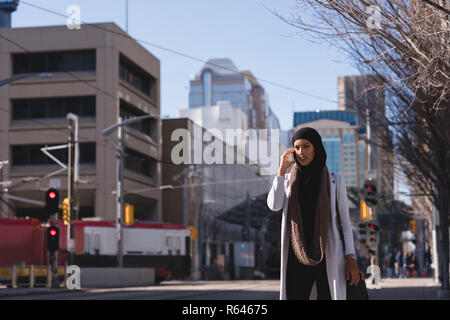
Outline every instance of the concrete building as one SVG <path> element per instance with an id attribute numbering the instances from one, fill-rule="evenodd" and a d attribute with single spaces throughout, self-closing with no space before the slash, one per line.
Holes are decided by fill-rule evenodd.
<path id="1" fill-rule="evenodd" d="M 9 160 L 9 164 L 3 168 L 2 181 L 12 181 L 7 191 L 2 196 L 10 205 L 2 204 L 2 216 L 40 216 L 44 208 L 22 201 L 14 200 L 11 196 L 43 201 L 45 191 L 51 184 L 59 187 L 61 200 L 67 193 L 67 171 L 51 176 L 59 167 L 39 149 L 44 146 L 61 145 L 68 143 L 68 122 L 65 115 L 70 112 L 79 116 L 80 179 L 85 182 L 77 184 L 76 201 L 79 210 L 75 212 L 78 218 L 95 217 L 107 220 L 116 220 L 116 201 L 114 192 L 117 186 L 116 132 L 107 137 L 101 135 L 104 129 L 118 122 L 119 116 L 123 119 L 150 114 L 150 119 L 125 128 L 124 133 L 125 153 L 125 202 L 135 206 L 135 219 L 140 220 L 161 220 L 161 193 L 159 189 L 161 178 L 160 74 L 160 61 L 113 23 L 83 24 L 80 30 L 70 30 L 65 26 L 18 28 L 0 28 L 0 80 L 15 77 L 15 81 L 0 87 L 0 103 L 3 115 L 0 119 L 0 160 Z M 67 148 L 52 152 L 63 162 L 67 162 Z M 155 188 L 145 193 L 136 194 L 132 191 L 150 187 Z"/>

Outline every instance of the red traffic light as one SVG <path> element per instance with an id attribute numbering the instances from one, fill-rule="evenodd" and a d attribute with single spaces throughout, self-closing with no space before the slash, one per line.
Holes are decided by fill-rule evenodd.
<path id="1" fill-rule="evenodd" d="M 370 229 L 373 229 L 371 230 L 375 229 L 375 226 L 373 224 L 371 224 L 369 225 Z"/>
<path id="2" fill-rule="evenodd" d="M 47 249 L 50 251 L 55 251 L 59 250 L 59 231 L 58 227 L 54 226 L 47 228 Z"/>
<path id="3" fill-rule="evenodd" d="M 54 199 L 56 197 L 56 193 L 52 191 L 52 192 L 49 193 L 49 198 Z"/>
<path id="4" fill-rule="evenodd" d="M 366 189 L 371 190 L 372 190 L 372 185 L 366 185 Z"/>

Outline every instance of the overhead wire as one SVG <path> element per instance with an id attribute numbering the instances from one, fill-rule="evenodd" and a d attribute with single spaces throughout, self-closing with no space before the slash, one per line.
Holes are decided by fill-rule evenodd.
<path id="1" fill-rule="evenodd" d="M 98 25 L 83 23 L 85 25 L 97 28 L 107 32 L 109 32 L 128 38 L 132 39 L 138 42 L 157 47 L 164 50 L 204 63 L 209 63 L 201 59 L 170 49 L 162 47 L 144 40 L 134 39 L 126 33 L 123 34 L 115 31 L 104 28 Z M 84 83 L 93 88 L 97 91 L 111 98 L 117 103 L 117 97 L 103 90 L 92 84 L 90 80 L 86 80 L 69 71 L 64 71 L 61 73 L 66 73 L 77 80 Z M 60 126 L 62 125 L 52 126 L 34 118 L 32 119 L 26 119 L 45 127 L 46 129 L 57 130 L 66 130 Z M 28 53 L 33 53 L 22 45 L 15 41 L 6 37 L 0 33 L 0 38 L 11 43 Z M 67 18 L 69 16 L 23 1 L 22 3 L 39 9 L 54 14 Z M 303 94 L 311 95 L 310 94 L 278 84 L 274 82 L 258 78 L 254 78 L 260 81 L 269 83 L 276 86 L 281 86 L 289 90 L 293 90 Z M 95 141 L 96 145 L 100 145 L 106 148 L 116 151 L 116 146 L 107 144 L 110 140 L 106 139 L 106 143 L 99 143 Z M 138 157 L 127 154 L 127 157 L 142 161 L 147 161 L 150 159 Z M 91 139 L 78 135 L 79 141 L 93 142 Z M 169 164 L 174 164 L 171 162 L 150 158 L 151 161 Z M 235 182 L 242 181 L 249 181 L 261 179 L 261 175 L 257 178 L 244 180 L 234 180 Z M 48 133 L 39 133 L 46 136 L 59 137 L 61 136 Z M 235 72 L 235 70 L 226 68 L 226 67 L 217 65 L 217 66 L 230 71 Z M 10 111 L 4 108 L 0 107 L 0 110 L 12 114 Z M 231 183 L 231 181 L 223 183 Z M 193 185 L 199 185 L 198 183 Z"/>
<path id="2" fill-rule="evenodd" d="M 105 28 L 97 24 L 89 24 L 80 20 L 80 25 L 83 25 L 99 29 L 103 31 L 109 32 L 122 37 L 128 38 L 142 44 L 144 44 L 178 55 L 189 59 L 195 61 L 215 66 L 222 69 L 238 74 L 241 74 L 241 72 L 227 67 L 225 66 L 216 64 L 191 55 L 189 55 L 178 50 L 171 49 L 148 41 L 131 37 L 128 33 L 124 32 L 119 32 Z M 277 82 L 253 76 L 253 78 L 259 81 L 284 89 L 304 95 L 306 95 L 318 99 L 336 104 L 337 104 L 337 101 L 314 94 L 293 88 Z M 71 16 L 25 1 L 21 1 L 21 3 L 52 14 L 60 16 L 67 19 Z"/>

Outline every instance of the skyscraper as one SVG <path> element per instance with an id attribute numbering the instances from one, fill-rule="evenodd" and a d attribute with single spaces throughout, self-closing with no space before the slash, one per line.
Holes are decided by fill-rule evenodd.
<path id="1" fill-rule="evenodd" d="M 347 76 L 338 78 L 338 110 L 352 112 L 358 115 L 358 126 L 364 131 L 367 124 L 366 119 L 366 111 L 368 111 L 371 131 L 370 143 L 371 143 L 370 161 L 368 169 L 376 171 L 377 179 L 377 188 L 382 192 L 391 196 L 393 195 L 394 186 L 393 182 L 394 176 L 393 157 L 392 150 L 388 150 L 380 147 L 381 144 L 380 135 L 387 136 L 388 132 L 385 125 L 378 123 L 379 119 L 384 119 L 385 111 L 385 94 L 383 86 L 377 77 L 373 75 L 366 76 Z"/>
<path id="2" fill-rule="evenodd" d="M 268 96 L 264 88 L 251 71 L 240 71 L 229 58 L 220 58 L 209 60 L 190 82 L 189 103 L 189 108 L 211 107 L 217 105 L 217 101 L 229 101 L 234 108 L 240 108 L 247 118 L 247 127 L 251 128 L 266 129 L 273 128 L 272 125 L 278 123 L 278 119 L 270 108 Z"/>
<path id="3" fill-rule="evenodd" d="M 295 112 L 292 133 L 296 132 L 299 128 L 307 126 L 312 127 L 318 131 L 322 138 L 323 144 L 327 154 L 327 159 L 326 163 L 330 172 L 334 172 L 341 175 L 344 179 L 347 186 L 362 187 L 364 183 L 366 166 L 367 165 L 366 156 L 365 134 L 359 132 L 361 131 L 357 124 L 357 118 L 356 114 L 344 111 L 332 110 L 334 111 L 317 111 Z"/>

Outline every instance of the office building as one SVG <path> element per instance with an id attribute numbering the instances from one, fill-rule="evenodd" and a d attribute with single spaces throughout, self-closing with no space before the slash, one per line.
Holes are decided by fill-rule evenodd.
<path id="1" fill-rule="evenodd" d="M 0 120 L 0 160 L 10 161 L 2 170 L 2 181 L 11 181 L 2 196 L 8 203 L 1 206 L 3 217 L 36 217 L 42 215 L 44 208 L 38 203 L 44 201 L 44 194 L 49 186 L 56 186 L 60 192 L 60 199 L 66 198 L 68 187 L 67 170 L 54 174 L 61 167 L 41 151 L 41 147 L 67 144 L 69 136 L 67 114 L 72 113 L 79 117 L 79 148 L 80 180 L 74 191 L 75 209 L 73 218 L 94 218 L 108 220 L 116 220 L 116 192 L 118 179 L 116 149 L 118 138 L 117 130 L 107 137 L 102 135 L 102 131 L 121 120 L 149 114 L 150 118 L 124 128 L 125 167 L 124 174 L 124 202 L 134 205 L 135 220 L 161 220 L 161 192 L 158 188 L 161 180 L 160 160 L 161 156 L 160 95 L 160 61 L 113 23 L 96 24 L 83 24 L 80 30 L 70 30 L 65 26 L 18 28 L 0 28 L 0 79 L 15 78 L 11 82 L 0 87 L 0 102 L 3 114 Z M 50 151 L 63 163 L 67 163 L 67 149 Z M 145 193 L 136 194 L 132 192 L 144 188 L 155 188 Z"/>

